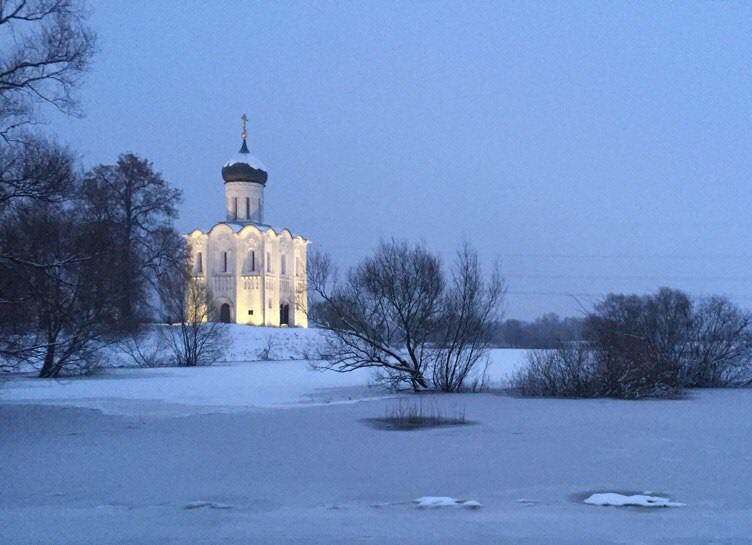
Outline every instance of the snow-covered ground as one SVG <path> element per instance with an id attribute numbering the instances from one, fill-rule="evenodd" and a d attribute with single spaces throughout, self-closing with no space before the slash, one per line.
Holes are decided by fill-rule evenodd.
<path id="1" fill-rule="evenodd" d="M 316 355 L 324 344 L 319 329 L 258 328 L 242 326 L 228 326 L 228 347 L 221 361 L 210 367 L 188 368 L 163 367 L 157 368 L 135 368 L 125 355 L 112 355 L 119 360 L 88 377 L 69 377 L 56 380 L 37 380 L 33 374 L 13 377 L 0 384 L 0 399 L 7 402 L 58 404 L 98 409 L 107 414 L 136 415 L 154 414 L 174 416 L 266 408 L 276 408 L 315 404 L 348 403 L 366 399 L 392 397 L 390 393 L 376 386 L 376 373 L 370 369 L 347 373 L 337 373 L 318 369 L 314 360 L 305 359 Z M 489 384 L 499 384 L 510 376 L 525 362 L 525 350 L 492 350 L 487 373 Z M 261 357 L 260 352 L 268 349 L 274 361 L 256 361 Z"/>
<path id="2" fill-rule="evenodd" d="M 461 408 L 471 425 L 408 431 L 385 431 L 369 425 L 369 419 L 386 416 L 396 404 L 416 397 L 393 395 L 371 386 L 371 373 L 339 374 L 312 370 L 307 361 L 246 362 L 257 341 L 238 341 L 233 360 L 210 368 L 106 369 L 91 377 L 49 381 L 18 377 L 0 383 L 0 540 L 3 545 L 144 544 L 438 544 L 687 544 L 752 544 L 752 390 L 713 390 L 693 392 L 685 400 L 643 401 L 521 399 L 495 394 L 420 395 L 421 402 L 451 413 Z M 668 499 L 677 508 L 605 507 L 584 503 L 594 497 L 611 500 L 642 494 Z M 521 365 L 525 355 L 518 351 L 494 351 L 489 374 L 498 381 Z M 280 340 L 280 350 L 307 352 L 296 343 L 316 342 L 312 332 L 275 330 L 272 336 L 301 335 L 299 339 Z M 468 500 L 474 508 L 451 508 Z M 420 508 L 439 503 L 449 508 Z M 269 331 L 255 330 L 256 340 Z"/>
<path id="3" fill-rule="evenodd" d="M 326 344 L 322 330 L 311 328 L 307 329 L 295 328 L 266 328 L 229 324 L 220 326 L 226 336 L 225 349 L 221 357 L 222 362 L 231 362 L 269 360 L 288 360 L 315 359 L 321 350 L 325 350 Z M 138 340 L 144 353 L 149 354 L 160 347 L 161 332 L 175 326 L 156 325 L 148 327 Z M 106 356 L 103 363 L 107 367 L 132 367 L 136 365 L 133 359 L 116 344 L 105 350 Z M 166 348 L 162 343 L 162 351 Z"/>

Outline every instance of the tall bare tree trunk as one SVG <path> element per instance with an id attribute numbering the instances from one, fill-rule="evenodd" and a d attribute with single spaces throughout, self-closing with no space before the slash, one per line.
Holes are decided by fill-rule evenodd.
<path id="1" fill-rule="evenodd" d="M 55 356 L 56 340 L 52 334 L 49 334 L 47 340 L 48 342 L 43 365 L 39 373 L 39 378 L 53 378 L 57 376 L 59 370 L 55 364 Z"/>

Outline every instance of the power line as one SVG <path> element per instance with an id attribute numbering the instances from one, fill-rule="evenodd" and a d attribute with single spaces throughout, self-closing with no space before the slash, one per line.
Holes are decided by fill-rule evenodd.
<path id="1" fill-rule="evenodd" d="M 652 259 L 661 260 L 716 260 L 720 261 L 731 260 L 737 260 L 752 261 L 752 255 L 740 254 L 705 254 L 687 255 L 665 254 L 578 254 L 556 253 L 498 253 L 478 250 L 478 253 L 485 256 L 504 258 L 534 258 L 557 259 L 587 259 L 610 260 L 648 260 Z M 327 244 L 321 248 L 328 249 L 356 250 L 360 252 L 367 251 L 363 246 L 332 244 Z M 442 254 L 456 254 L 456 250 L 449 248 L 430 248 L 430 251 Z"/>
<path id="2" fill-rule="evenodd" d="M 668 282 L 672 281 L 679 282 L 714 282 L 718 281 L 733 282 L 748 282 L 752 284 L 752 276 L 676 276 L 654 275 L 579 275 L 559 274 L 537 273 L 511 273 L 507 272 L 503 275 L 508 278 L 531 279 L 555 279 L 578 280 L 638 280 L 664 282 Z"/>
<path id="3" fill-rule="evenodd" d="M 507 295 L 514 295 L 539 297 L 568 297 L 570 298 L 583 297 L 602 298 L 606 296 L 610 293 L 617 293 L 615 292 L 587 293 L 581 292 L 565 292 L 543 291 L 521 291 L 511 290 L 506 292 Z M 745 295 L 723 294 L 725 296 L 731 299 L 739 299 L 752 300 L 752 295 Z"/>

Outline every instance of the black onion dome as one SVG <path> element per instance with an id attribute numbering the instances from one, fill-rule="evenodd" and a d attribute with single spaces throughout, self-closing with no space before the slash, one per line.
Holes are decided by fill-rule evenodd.
<path id="1" fill-rule="evenodd" d="M 222 176 L 225 183 L 230 182 L 253 182 L 265 185 L 268 176 L 265 167 L 257 158 L 250 154 L 244 138 L 238 155 L 228 161 L 222 169 Z"/>

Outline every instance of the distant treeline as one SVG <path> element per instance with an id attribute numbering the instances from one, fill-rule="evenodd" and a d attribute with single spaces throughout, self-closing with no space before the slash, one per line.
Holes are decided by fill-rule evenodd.
<path id="1" fill-rule="evenodd" d="M 563 344 L 583 340 L 583 329 L 584 319 L 576 317 L 560 317 L 554 313 L 547 313 L 531 322 L 514 319 L 509 319 L 499 322 L 494 328 L 493 342 L 497 347 L 534 349 L 557 348 Z"/>

